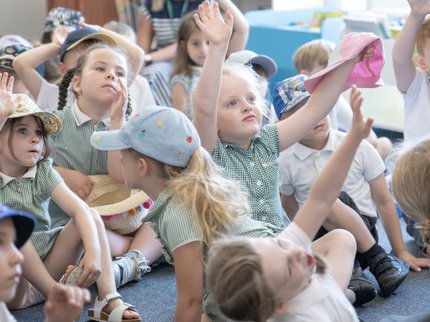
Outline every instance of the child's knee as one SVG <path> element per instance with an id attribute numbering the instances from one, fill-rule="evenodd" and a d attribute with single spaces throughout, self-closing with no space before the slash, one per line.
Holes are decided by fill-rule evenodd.
<path id="1" fill-rule="evenodd" d="M 342 245 L 350 252 L 355 254 L 357 245 L 356 239 L 354 238 L 353 234 L 346 230 L 342 229 L 337 229 L 332 231 L 333 234 L 332 239 L 333 237 L 333 242 L 337 244 Z"/>

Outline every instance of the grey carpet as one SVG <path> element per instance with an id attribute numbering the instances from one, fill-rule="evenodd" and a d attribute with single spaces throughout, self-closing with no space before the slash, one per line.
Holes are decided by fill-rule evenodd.
<path id="1" fill-rule="evenodd" d="M 141 314 L 144 322 L 162 322 L 173 321 L 174 317 L 176 298 L 176 288 L 173 268 L 166 264 L 153 268 L 152 272 L 144 276 L 140 282 L 124 286 L 119 290 L 126 301 L 135 305 Z M 430 286 L 430 270 L 424 270 L 419 273 L 411 272 L 403 283 L 396 291 L 393 295 L 388 298 L 383 298 L 379 296 L 373 301 L 356 310 L 361 319 L 366 322 L 375 322 L 392 315 L 410 315 L 430 312 L 430 308 L 428 303 Z M 43 321 L 43 305 L 38 305 L 24 310 L 12 311 L 18 321 L 27 322 Z M 413 254 L 419 255 L 419 251 L 411 239 L 404 230 L 403 220 L 401 220 L 404 235 L 407 247 Z M 380 228 L 380 243 L 387 251 L 391 251 L 385 233 Z M 86 316 L 87 307 L 79 321 L 87 321 Z M 367 270 L 364 273 L 376 284 L 376 282 Z"/>

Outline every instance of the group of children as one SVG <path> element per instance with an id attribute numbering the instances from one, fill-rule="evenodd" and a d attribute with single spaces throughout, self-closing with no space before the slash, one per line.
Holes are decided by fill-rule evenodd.
<path id="1" fill-rule="evenodd" d="M 15 55 L 0 77 L 0 204 L 0 254 L 0 266 L 8 262 L 11 276 L 0 297 L 0 317 L 13 321 L 4 304 L 11 309 L 23 308 L 46 300 L 46 321 L 53 321 L 69 311 L 68 319 L 74 320 L 90 296 L 84 289 L 96 282 L 98 295 L 88 314 L 90 319 L 101 321 L 140 321 L 140 316 L 132 305 L 124 303 L 115 289 L 133 280 L 140 280 L 160 256 L 174 266 L 178 296 L 175 319 L 183 321 L 226 321 L 230 320 L 275 321 L 312 321 L 316 315 L 331 321 L 359 321 L 353 307 L 369 302 L 376 296 L 376 288 L 360 274 L 367 266 L 377 280 L 383 296 L 389 296 L 404 280 L 410 268 L 417 271 L 430 265 L 430 258 L 415 258 L 405 247 L 395 206 L 384 176 L 385 169 L 383 160 L 392 146 L 386 139 L 376 139 L 371 130 L 372 120 L 363 118 L 361 111 L 362 95 L 356 87 L 352 86 L 350 102 L 341 104 L 349 124 L 331 113 L 356 66 L 367 65 L 381 53 L 374 44 L 362 46 L 332 69 L 328 61 L 331 45 L 323 42 L 305 45 L 296 53 L 295 62 L 315 50 L 327 58 L 310 58 L 313 64 L 296 65 L 300 74 L 276 84 L 272 107 L 267 102 L 267 76 L 274 70 L 261 71 L 262 65 L 225 62 L 227 56 L 241 41 L 234 34 L 235 9 L 228 7 L 223 18 L 218 2 L 204 1 L 197 10 L 184 17 L 178 30 L 177 62 L 172 79 L 175 108 L 142 104 L 141 88 L 132 90 L 144 62 L 144 52 L 114 22 L 104 27 L 86 25 L 77 18 L 82 27 L 72 31 L 54 27 L 50 35 L 52 42 Z M 132 234 L 124 235 L 106 229 L 98 213 L 84 202 L 94 187 L 90 175 L 107 174 L 131 188 L 143 190 L 154 202 L 142 225 Z M 392 189 L 402 210 L 419 222 L 425 244 L 429 241 L 427 186 L 428 140 L 424 140 L 402 154 L 393 172 Z M 405 110 L 417 115 L 414 91 L 424 94 L 428 83 L 419 81 L 427 75 L 409 64 L 414 44 L 411 39 L 418 35 L 417 61 L 422 69 L 426 65 L 428 35 L 417 33 L 430 7 L 425 0 L 409 0 L 412 11 L 395 45 L 394 60 L 399 89 L 410 103 Z M 36 68 L 59 54 L 60 85 L 48 83 Z M 377 221 L 380 216 L 394 252 L 390 255 L 378 244 Z M 262 126 L 262 120 L 272 108 L 280 121 Z M 309 87 L 314 73 L 325 76 Z M 398 52 L 397 46 L 410 48 L 409 56 Z M 30 212 L 39 224 L 33 234 L 33 220 Z M 426 131 L 425 127 L 414 126 L 415 131 Z M 405 127 L 411 128 L 407 113 Z M 340 126 L 348 133 L 337 131 Z"/>

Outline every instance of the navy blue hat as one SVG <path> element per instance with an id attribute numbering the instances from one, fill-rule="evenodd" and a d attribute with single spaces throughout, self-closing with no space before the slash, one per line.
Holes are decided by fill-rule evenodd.
<path id="1" fill-rule="evenodd" d="M 70 32 L 64 42 L 61 46 L 59 50 L 60 61 L 63 62 L 64 56 L 66 52 L 72 49 L 81 43 L 87 40 L 101 41 L 113 46 L 116 46 L 117 44 L 113 38 L 106 34 L 99 33 L 96 29 L 89 27 L 83 27 Z"/>
<path id="2" fill-rule="evenodd" d="M 276 114 L 279 120 L 283 113 L 291 109 L 298 104 L 309 97 L 311 95 L 305 90 L 304 83 L 307 78 L 308 77 L 304 75 L 301 74 L 288 78 L 276 84 L 274 92 L 272 96 L 272 101 Z"/>
<path id="3" fill-rule="evenodd" d="M 0 203 L 0 221 L 4 220 L 9 218 L 13 220 L 16 232 L 16 245 L 19 249 L 27 241 L 33 231 L 35 225 L 35 221 L 33 216 L 25 212 L 19 211 L 8 207 Z"/>

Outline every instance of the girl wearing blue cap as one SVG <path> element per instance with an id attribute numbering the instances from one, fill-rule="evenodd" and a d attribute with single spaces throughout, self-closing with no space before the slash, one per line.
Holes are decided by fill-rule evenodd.
<path id="1" fill-rule="evenodd" d="M 5 303 L 9 302 L 15 297 L 20 277 L 22 273 L 22 265 L 24 258 L 20 250 L 32 233 L 35 223 L 33 217 L 29 214 L 8 207 L 0 204 L 0 270 L 2 273 L 0 276 L 0 321 L 5 322 L 16 322 L 15 318 L 9 313 Z M 56 283 L 50 291 L 45 306 L 45 322 L 57 322 L 55 321 L 69 322 L 76 321 L 79 317 L 81 313 L 83 305 L 90 300 L 90 293 L 85 289 Z M 31 257 L 26 260 L 32 261 Z"/>
<path id="2" fill-rule="evenodd" d="M 36 250 L 46 269 L 36 271 L 28 261 L 24 262 L 25 279 L 20 282 L 16 296 L 10 304 L 12 308 L 24 307 L 40 302 L 44 298 L 28 281 L 35 285 L 45 297 L 56 281 L 60 279 L 69 264 L 75 264 L 80 260 L 76 285 L 87 287 L 96 282 L 100 296 L 95 301 L 94 308 L 89 311 L 89 318 L 106 320 L 111 314 L 115 321 L 141 321 L 133 306 L 122 303 L 121 297 L 116 291 L 109 247 L 103 223 L 98 215 L 93 211 L 67 187 L 59 175 L 53 168 L 49 158 L 50 147 L 48 135 L 58 132 L 61 127 L 61 122 L 55 115 L 40 110 L 28 96 L 21 94 L 12 94 L 13 78 L 8 79 L 8 74 L 3 74 L 0 78 L 0 193 L 0 202 L 14 208 L 33 213 L 38 221 L 38 230 L 31 236 L 32 246 L 23 247 L 22 251 L 26 258 L 34 258 Z M 51 221 L 47 207 L 51 197 L 73 218 L 63 227 L 51 227 Z"/>

